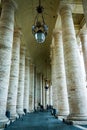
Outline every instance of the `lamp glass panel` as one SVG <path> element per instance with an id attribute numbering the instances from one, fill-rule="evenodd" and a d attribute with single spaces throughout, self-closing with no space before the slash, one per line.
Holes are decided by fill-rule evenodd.
<path id="1" fill-rule="evenodd" d="M 35 34 L 35 39 L 36 39 L 38 43 L 43 43 L 45 40 L 45 34 L 42 32 L 38 32 L 36 33 Z"/>

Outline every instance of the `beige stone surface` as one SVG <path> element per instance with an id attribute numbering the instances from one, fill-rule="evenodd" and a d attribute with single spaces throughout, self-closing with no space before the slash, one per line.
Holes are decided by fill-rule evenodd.
<path id="1" fill-rule="evenodd" d="M 28 113 L 29 109 L 29 57 L 26 57 L 25 60 L 25 77 L 24 90 L 24 97 L 23 104 L 23 108 L 27 110 Z"/>
<path id="2" fill-rule="evenodd" d="M 56 77 L 55 79 L 56 75 L 56 62 L 55 51 L 54 40 L 53 43 L 51 45 L 52 56 L 51 57 L 51 74 L 52 78 L 51 76 L 53 90 L 52 96 L 53 98 L 53 107 L 56 109 L 58 109 L 58 98 L 57 91 L 58 91 L 56 83 Z"/>
<path id="3" fill-rule="evenodd" d="M 87 30 L 81 30 L 80 32 L 80 36 L 82 48 L 83 55 L 85 68 L 86 76 L 86 81 L 87 79 Z"/>
<path id="4" fill-rule="evenodd" d="M 10 113 L 10 117 L 11 119 L 15 119 L 17 115 L 16 111 L 17 97 L 18 86 L 19 74 L 19 67 L 20 53 L 20 40 L 21 32 L 19 28 L 16 28 L 14 31 L 13 46 L 12 54 L 11 67 L 10 72 L 9 87 L 8 92 L 7 105 L 7 109 Z"/>
<path id="5" fill-rule="evenodd" d="M 30 112 L 34 111 L 34 64 L 30 63 L 30 88 L 29 101 L 29 110 Z"/>
<path id="6" fill-rule="evenodd" d="M 86 86 L 84 77 L 82 76 L 82 72 L 79 56 L 79 52 L 77 48 L 78 48 L 77 45 L 75 33 L 73 21 L 72 17 L 72 13 L 71 6 L 67 5 L 64 5 L 60 10 L 61 19 L 62 23 L 63 38 L 64 46 L 64 53 L 65 63 L 66 73 L 67 81 L 68 93 L 69 99 L 70 115 L 69 114 L 68 119 L 75 120 L 79 120 L 80 118 L 84 120 L 85 119 L 87 119 L 87 112 L 86 114 L 87 109 L 87 105 L 86 103 L 87 101 Z"/>
<path id="7" fill-rule="evenodd" d="M 16 5 L 14 1 L 10 0 L 4 1 L 6 0 L 2 1 L 2 9 L 0 21 L 0 128 L 3 127 L 6 122 L 8 122 L 7 116 L 6 118 L 5 115 L 6 109 L 7 97 L 8 92 L 9 80 L 10 73 L 11 57 L 12 47 L 13 39 L 14 23 L 14 13 Z"/>
<path id="8" fill-rule="evenodd" d="M 59 32 L 57 28 L 55 29 L 54 30 L 53 34 L 54 38 L 55 50 L 56 66 L 55 65 L 56 72 L 56 78 L 55 76 L 56 80 L 56 85 L 57 89 L 58 101 L 57 100 L 58 106 L 58 115 L 68 115 L 69 113 L 69 108 L 68 99 L 67 88 L 66 81 L 65 68 L 64 59 L 63 44 L 62 37 L 62 33 L 60 30 Z"/>
<path id="9" fill-rule="evenodd" d="M 17 100 L 17 112 L 19 115 L 23 115 L 24 114 L 23 110 L 23 106 L 24 92 L 24 88 L 25 74 L 25 47 L 23 46 L 21 46 L 20 53 L 20 59 L 19 72 L 19 80 L 18 87 Z"/>

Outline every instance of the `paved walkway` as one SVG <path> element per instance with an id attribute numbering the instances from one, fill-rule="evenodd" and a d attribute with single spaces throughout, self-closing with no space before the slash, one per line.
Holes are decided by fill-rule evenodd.
<path id="1" fill-rule="evenodd" d="M 26 115 L 19 119 L 14 122 L 6 128 L 4 129 L 7 130 L 85 130 L 81 128 L 80 128 L 77 126 L 69 125 L 65 124 L 61 121 L 57 119 L 50 114 L 50 112 L 34 112 L 36 113 L 31 113 Z"/>

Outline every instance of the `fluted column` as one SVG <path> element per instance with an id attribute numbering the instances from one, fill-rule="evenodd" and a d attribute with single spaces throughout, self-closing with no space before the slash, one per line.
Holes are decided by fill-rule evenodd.
<path id="1" fill-rule="evenodd" d="M 69 99 L 70 115 L 68 117 L 69 120 L 82 120 L 87 119 L 87 103 L 86 103 L 87 101 L 86 86 L 84 77 L 82 76 L 82 72 L 79 56 L 79 50 L 78 50 L 76 38 L 75 33 L 73 21 L 72 16 L 72 7 L 69 5 L 65 4 L 61 4 L 60 8 L 60 12 L 62 24 L 63 37 L 64 49 L 64 53 L 65 63 L 66 71 L 67 83 Z"/>
<path id="2" fill-rule="evenodd" d="M 57 111 L 58 109 L 58 100 L 57 91 L 58 93 L 56 82 L 56 69 L 55 71 L 56 67 L 56 63 L 55 50 L 54 41 L 51 45 L 51 53 L 52 51 L 51 55 L 52 53 L 51 58 L 51 77 L 53 90 L 52 96 L 53 98 L 53 106 Z"/>
<path id="3" fill-rule="evenodd" d="M 58 115 L 63 115 L 61 116 L 66 115 L 70 114 L 69 113 L 69 109 L 68 98 L 67 92 L 66 79 L 65 73 L 64 58 L 63 45 L 62 36 L 62 32 L 60 31 L 57 30 L 59 29 L 54 29 L 53 34 L 54 38 L 55 50 L 56 64 L 55 68 L 56 70 L 56 78 L 55 76 L 56 80 L 57 92 L 58 98 L 58 102 L 57 100 L 58 106 Z"/>
<path id="4" fill-rule="evenodd" d="M 24 114 L 23 110 L 23 106 L 24 92 L 24 83 L 25 79 L 24 81 L 25 77 L 25 47 L 23 46 L 21 46 L 20 53 L 20 60 L 19 73 L 19 80 L 18 87 L 17 100 L 17 112 L 20 116 Z"/>
<path id="5" fill-rule="evenodd" d="M 7 97 L 8 92 L 9 80 L 10 73 L 11 57 L 12 47 L 13 39 L 14 23 L 14 12 L 16 8 L 16 3 L 12 0 L 3 0 L 2 3 L 2 9 L 0 21 L 0 128 L 3 127 L 6 122 L 8 122 L 8 120 L 5 116 L 6 109 Z"/>
<path id="6" fill-rule="evenodd" d="M 30 63 L 30 88 L 29 101 L 29 108 L 30 112 L 34 111 L 34 64 Z"/>
<path id="7" fill-rule="evenodd" d="M 19 28 L 16 28 L 14 32 L 13 46 L 12 57 L 11 65 L 10 76 L 9 87 L 8 92 L 7 107 L 7 111 L 11 112 L 10 113 L 10 119 L 14 120 L 17 116 L 16 110 L 17 98 L 18 83 L 19 75 L 19 67 L 20 53 L 20 40 L 21 32 Z"/>
<path id="8" fill-rule="evenodd" d="M 81 30 L 80 32 L 80 36 L 82 47 L 83 56 L 84 60 L 85 69 L 86 75 L 86 83 L 87 81 L 87 30 Z"/>
<path id="9" fill-rule="evenodd" d="M 25 60 L 25 80 L 24 87 L 25 85 L 24 90 L 24 96 L 23 107 L 25 112 L 28 112 L 29 108 L 29 57 L 26 57 Z"/>

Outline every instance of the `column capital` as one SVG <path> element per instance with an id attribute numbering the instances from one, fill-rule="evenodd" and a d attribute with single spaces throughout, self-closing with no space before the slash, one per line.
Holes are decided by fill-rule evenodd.
<path id="1" fill-rule="evenodd" d="M 56 35 L 61 35 L 62 33 L 62 31 L 57 28 L 56 28 L 54 29 L 53 30 L 53 37 L 55 38 Z"/>
<path id="2" fill-rule="evenodd" d="M 13 0 L 2 0 L 1 3 L 2 1 L 2 6 L 5 4 L 9 5 L 9 7 L 14 7 L 12 8 L 17 9 L 17 3 Z"/>
<path id="3" fill-rule="evenodd" d="M 23 54 L 25 54 L 26 48 L 23 44 L 20 49 L 20 52 Z"/>
<path id="4" fill-rule="evenodd" d="M 67 2 L 61 1 L 59 7 L 59 13 L 61 14 L 63 12 L 68 11 L 66 12 L 71 11 L 71 13 L 73 9 L 73 5 L 69 4 L 65 3 Z"/>
<path id="5" fill-rule="evenodd" d="M 15 28 L 14 31 L 14 37 L 18 37 L 22 36 L 21 28 Z"/>
<path id="6" fill-rule="evenodd" d="M 81 29 L 79 34 L 80 36 L 85 35 L 87 35 L 87 29 L 83 30 L 84 29 Z"/>
<path id="7" fill-rule="evenodd" d="M 31 58 L 29 56 L 25 56 L 25 59 L 31 61 Z"/>

